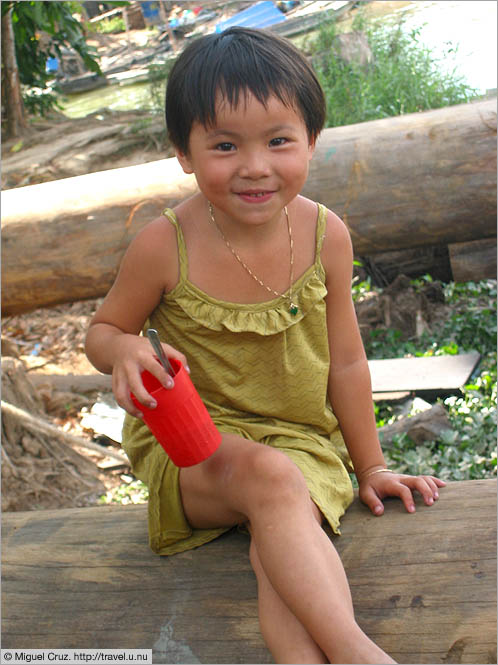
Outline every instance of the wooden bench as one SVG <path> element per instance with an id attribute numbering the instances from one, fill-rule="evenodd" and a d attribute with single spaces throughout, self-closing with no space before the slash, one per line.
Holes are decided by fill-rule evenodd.
<path id="1" fill-rule="evenodd" d="M 3 514 L 2 607 L 2 648 L 152 648 L 154 663 L 272 663 L 259 633 L 255 581 L 248 559 L 249 538 L 235 530 L 198 549 L 171 557 L 159 557 L 148 550 L 146 506 L 141 504 Z M 496 663 L 496 482 L 492 480 L 449 483 L 434 506 L 428 509 L 417 499 L 417 513 L 408 515 L 398 500 L 387 500 L 385 515 L 377 519 L 356 499 L 342 522 L 342 537 L 331 536 L 342 557 L 350 582 L 358 621 L 365 631 L 400 663 Z"/>

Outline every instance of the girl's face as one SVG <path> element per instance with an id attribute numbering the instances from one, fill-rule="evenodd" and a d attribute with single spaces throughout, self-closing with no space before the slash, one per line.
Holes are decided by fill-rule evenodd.
<path id="1" fill-rule="evenodd" d="M 177 151 L 177 156 L 185 172 L 195 174 L 200 189 L 215 208 L 217 221 L 228 223 L 262 224 L 281 217 L 282 209 L 299 194 L 307 178 L 309 165 L 315 145 L 310 143 L 305 123 L 300 114 L 274 97 L 269 98 L 266 109 L 252 94 L 240 99 L 238 106 L 233 108 L 221 101 L 217 107 L 216 120 L 213 126 L 206 127 L 196 122 L 191 129 L 188 155 Z"/>

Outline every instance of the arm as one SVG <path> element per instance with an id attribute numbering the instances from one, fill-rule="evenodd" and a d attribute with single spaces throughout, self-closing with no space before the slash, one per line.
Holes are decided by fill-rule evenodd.
<path id="1" fill-rule="evenodd" d="M 140 374 L 145 368 L 156 376 L 165 387 L 172 387 L 172 380 L 156 360 L 149 340 L 139 336 L 145 321 L 160 301 L 163 292 L 171 289 L 177 283 L 178 265 L 176 235 L 173 227 L 162 218 L 158 218 L 145 227 L 132 241 L 123 259 L 116 279 L 106 298 L 93 317 L 86 337 L 85 350 L 89 359 L 96 368 L 104 373 L 112 374 L 112 387 L 118 404 L 136 417 L 142 416 L 129 397 L 130 389 L 141 403 L 153 408 L 155 403 L 142 384 Z M 177 358 L 185 364 L 185 357 L 164 343 L 165 354 Z"/>
<path id="2" fill-rule="evenodd" d="M 438 495 L 437 488 L 443 486 L 443 482 L 430 476 L 416 477 L 386 473 L 371 473 L 386 467 L 377 432 L 372 398 L 370 374 L 351 296 L 351 287 L 353 256 L 351 241 L 347 228 L 337 216 L 329 211 L 327 229 L 322 251 L 322 262 L 326 272 L 327 298 L 327 322 L 330 352 L 329 397 L 334 413 L 337 418 L 358 479 L 361 498 L 376 515 L 384 512 L 381 500 L 387 496 L 400 496 L 409 512 L 415 511 L 411 489 L 417 489 L 429 506 Z"/>

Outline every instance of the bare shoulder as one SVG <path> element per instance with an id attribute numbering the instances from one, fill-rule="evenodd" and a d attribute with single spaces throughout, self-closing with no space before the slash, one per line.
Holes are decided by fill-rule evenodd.
<path id="1" fill-rule="evenodd" d="M 171 248 L 176 249 L 176 230 L 174 226 L 165 215 L 161 215 L 148 223 L 140 230 L 132 241 L 131 246 L 135 245 L 139 245 L 142 250 L 147 250 L 154 254 L 166 252 Z"/>
<path id="2" fill-rule="evenodd" d="M 156 278 L 163 282 L 164 290 L 168 291 L 176 284 L 178 272 L 178 250 L 176 229 L 166 216 L 161 215 L 150 222 L 134 237 L 127 251 L 126 261 L 141 271 L 145 269 L 155 274 Z"/>
<path id="3" fill-rule="evenodd" d="M 325 234 L 322 249 L 322 262 L 327 273 L 330 271 L 345 270 L 352 272 L 353 248 L 350 233 L 346 225 L 339 216 L 332 211 L 327 209 L 326 216 Z"/>

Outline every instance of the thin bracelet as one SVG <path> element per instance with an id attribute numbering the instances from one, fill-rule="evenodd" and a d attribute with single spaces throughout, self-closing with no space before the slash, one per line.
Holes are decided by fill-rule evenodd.
<path id="1" fill-rule="evenodd" d="M 362 477 L 362 481 L 363 480 L 374 474 L 381 473 L 395 473 L 395 472 L 387 468 L 380 468 L 382 469 L 378 469 L 371 471 Z"/>

